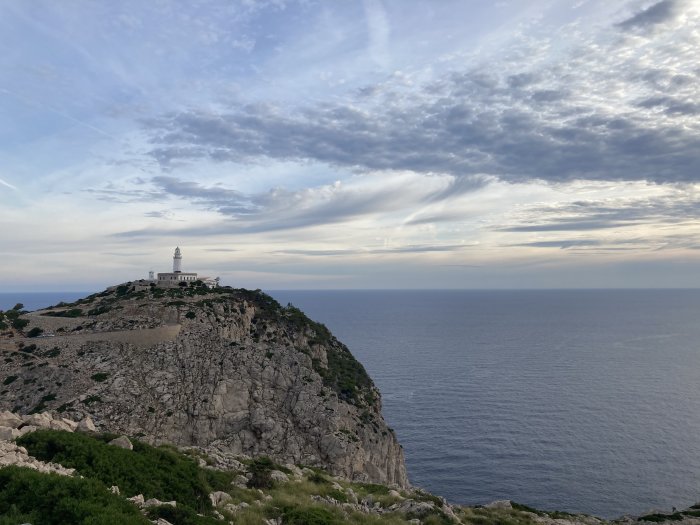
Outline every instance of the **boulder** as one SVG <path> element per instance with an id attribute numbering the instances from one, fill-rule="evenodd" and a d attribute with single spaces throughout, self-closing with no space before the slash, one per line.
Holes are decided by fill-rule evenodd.
<path id="1" fill-rule="evenodd" d="M 303 473 L 301 469 L 295 465 L 294 465 L 290 463 L 284 465 L 285 468 L 291 472 L 292 476 L 296 479 L 300 479 L 303 477 Z"/>
<path id="2" fill-rule="evenodd" d="M 278 470 L 272 470 L 270 473 L 270 477 L 273 481 L 278 482 L 289 482 L 289 478 L 287 474 Z"/>
<path id="3" fill-rule="evenodd" d="M 239 488 L 247 488 L 248 477 L 239 474 L 235 477 L 231 483 L 232 486 Z"/>
<path id="4" fill-rule="evenodd" d="M 145 504 L 144 495 L 140 494 L 127 499 L 136 505 L 140 507 L 141 507 Z"/>
<path id="5" fill-rule="evenodd" d="M 8 427 L 4 426 L 0 426 L 0 440 L 11 441 L 20 436 L 20 431 L 16 428 Z"/>
<path id="6" fill-rule="evenodd" d="M 95 425 L 93 421 L 90 416 L 86 416 L 84 419 L 79 422 L 77 429 L 78 431 L 87 432 L 94 432 L 97 430 Z"/>
<path id="7" fill-rule="evenodd" d="M 492 509 L 512 509 L 512 505 L 510 500 L 497 500 L 484 505 L 485 508 Z"/>
<path id="8" fill-rule="evenodd" d="M 129 450 L 133 450 L 133 445 L 128 437 L 122 435 L 108 442 L 108 445 L 114 446 L 125 449 Z"/>
<path id="9" fill-rule="evenodd" d="M 210 500 L 213 506 L 216 507 L 220 505 L 224 505 L 232 501 L 233 499 L 228 493 L 221 491 L 217 491 L 210 494 L 209 495 Z"/>
<path id="10" fill-rule="evenodd" d="M 174 507 L 176 507 L 176 501 L 161 501 L 155 498 L 150 498 L 143 503 L 143 507 L 147 508 L 150 507 L 155 507 L 159 506 L 168 505 Z"/>
<path id="11" fill-rule="evenodd" d="M 69 432 L 73 432 L 77 426 L 77 423 L 75 427 L 67 423 L 62 419 L 60 420 L 51 420 L 49 423 L 49 428 L 53 430 L 59 430 Z"/>
<path id="12" fill-rule="evenodd" d="M 27 425 L 23 426 L 18 429 L 20 437 L 21 436 L 38 430 L 38 427 L 31 425 Z"/>
<path id="13" fill-rule="evenodd" d="M 0 426 L 12 428 L 18 428 L 23 422 L 22 418 L 11 412 L 7 411 L 2 411 L 4 412 L 0 412 Z"/>
<path id="14" fill-rule="evenodd" d="M 52 416 L 47 412 L 38 413 L 29 415 L 23 417 L 23 421 L 24 425 L 29 425 L 34 426 L 40 428 L 50 428 L 53 421 Z"/>
<path id="15" fill-rule="evenodd" d="M 408 513 L 421 516 L 419 515 L 427 514 L 435 510 L 435 504 L 432 502 L 422 502 L 408 499 L 410 500 L 406 500 L 399 505 L 396 510 L 403 513 Z"/>

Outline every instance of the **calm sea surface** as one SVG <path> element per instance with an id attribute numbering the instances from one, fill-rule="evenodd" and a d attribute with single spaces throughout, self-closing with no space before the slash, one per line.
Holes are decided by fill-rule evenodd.
<path id="1" fill-rule="evenodd" d="M 291 302 L 331 329 L 363 363 L 383 393 L 384 415 L 404 446 L 411 481 L 454 502 L 475 504 L 506 498 L 542 508 L 591 513 L 605 517 L 690 505 L 700 500 L 700 291 L 614 291 L 275 291 L 270 293 L 282 303 Z M 0 294 L 0 310 L 22 301 L 27 308 L 36 308 L 85 295 L 83 294 Z"/>

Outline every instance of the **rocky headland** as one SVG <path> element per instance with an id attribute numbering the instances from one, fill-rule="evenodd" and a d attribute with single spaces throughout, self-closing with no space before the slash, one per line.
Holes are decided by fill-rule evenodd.
<path id="1" fill-rule="evenodd" d="M 5 312 L 4 330 L 0 331 L 0 379 L 1 385 L 0 409 L 26 414 L 52 410 L 76 422 L 90 416 L 100 430 L 135 436 L 152 443 L 166 443 L 250 456 L 266 455 L 278 461 L 321 467 L 346 479 L 408 486 L 402 448 L 382 417 L 380 394 L 362 366 L 323 325 L 313 322 L 292 305 L 283 307 L 265 293 L 224 287 L 210 289 L 197 282 L 185 287 L 163 288 L 127 283 L 72 303 L 30 313 Z"/>

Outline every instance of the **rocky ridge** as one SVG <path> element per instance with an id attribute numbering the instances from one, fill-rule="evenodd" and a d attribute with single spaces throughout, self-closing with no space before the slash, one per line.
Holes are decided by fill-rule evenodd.
<path id="1" fill-rule="evenodd" d="M 292 306 L 283 307 L 262 292 L 225 288 L 210 290 L 198 283 L 168 290 L 131 282 L 72 303 L 30 313 L 17 309 L 0 320 L 0 381 L 0 408 L 26 415 L 52 409 L 69 420 L 81 421 L 90 416 L 99 430 L 139 437 L 149 442 L 201 447 L 207 451 L 250 456 L 267 455 L 280 462 L 319 466 L 347 479 L 384 483 L 404 487 L 408 485 L 402 449 L 381 415 L 380 394 L 363 368 L 323 325 L 313 322 Z"/>

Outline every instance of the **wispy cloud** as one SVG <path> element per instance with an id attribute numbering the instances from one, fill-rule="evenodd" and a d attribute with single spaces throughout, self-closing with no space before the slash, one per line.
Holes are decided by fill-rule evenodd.
<path id="1" fill-rule="evenodd" d="M 18 189 L 18 188 L 11 184 L 7 182 L 2 179 L 0 179 L 0 185 L 15 191 L 19 190 Z"/>

